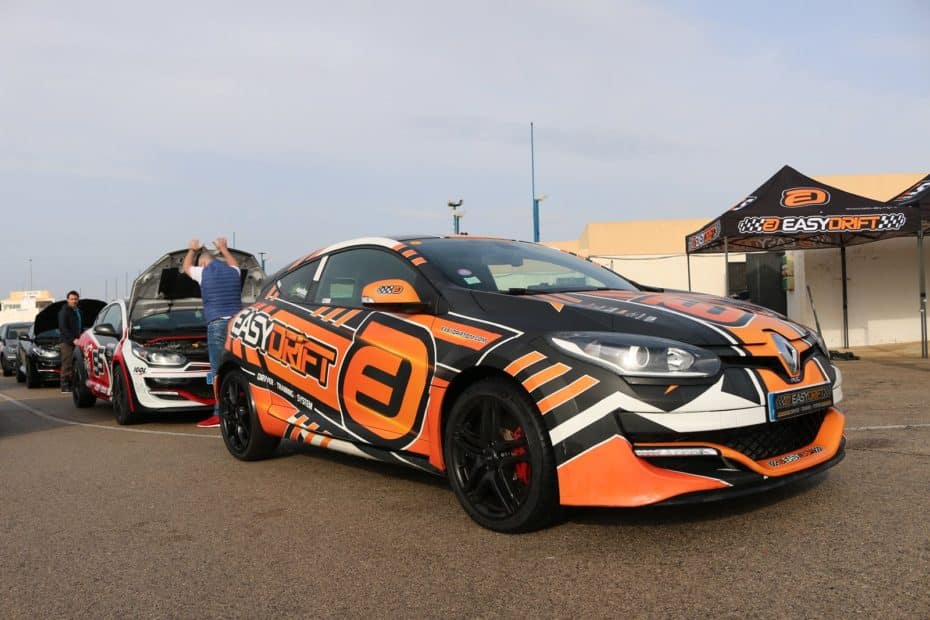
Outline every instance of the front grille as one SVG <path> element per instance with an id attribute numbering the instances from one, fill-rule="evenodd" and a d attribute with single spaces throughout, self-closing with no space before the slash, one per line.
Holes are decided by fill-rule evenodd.
<path id="1" fill-rule="evenodd" d="M 666 435 L 637 434 L 633 439 L 635 443 L 654 443 L 658 442 L 669 444 L 684 442 L 712 443 L 725 446 L 743 454 L 756 461 L 787 453 L 805 446 L 813 442 L 822 424 L 827 412 L 824 410 L 778 422 L 726 430 L 676 434 L 673 440 Z"/>

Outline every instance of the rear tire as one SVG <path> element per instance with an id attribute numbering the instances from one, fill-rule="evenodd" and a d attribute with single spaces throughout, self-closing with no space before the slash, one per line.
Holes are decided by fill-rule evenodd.
<path id="1" fill-rule="evenodd" d="M 240 370 L 234 370 L 223 375 L 219 392 L 219 411 L 221 432 L 227 449 L 236 459 L 248 461 L 265 459 L 272 456 L 280 442 L 280 437 L 271 436 L 264 432 L 257 416 L 246 376 Z"/>
<path id="2" fill-rule="evenodd" d="M 141 412 L 133 412 L 131 408 L 131 395 L 127 387 L 123 374 L 123 369 L 115 364 L 112 368 L 112 376 L 113 382 L 111 400 L 113 408 L 113 413 L 118 424 L 123 425 L 129 425 L 137 423 L 141 417 Z"/>
<path id="3" fill-rule="evenodd" d="M 86 370 L 82 362 L 75 365 L 73 374 L 72 397 L 74 406 L 78 408 L 87 408 L 92 406 L 96 403 L 96 398 L 86 385 L 87 377 Z"/>
<path id="4" fill-rule="evenodd" d="M 25 381 L 28 389 L 33 389 L 39 387 L 41 383 L 41 380 L 33 362 L 27 359 L 26 364 L 26 372 Z"/>
<path id="5" fill-rule="evenodd" d="M 453 405 L 445 428 L 443 448 L 448 478 L 455 493 L 466 512 L 479 524 L 491 530 L 507 533 L 525 532 L 547 527 L 560 513 L 557 476 L 552 446 L 539 413 L 527 394 L 505 379 L 491 378 L 476 383 L 465 390 Z"/>

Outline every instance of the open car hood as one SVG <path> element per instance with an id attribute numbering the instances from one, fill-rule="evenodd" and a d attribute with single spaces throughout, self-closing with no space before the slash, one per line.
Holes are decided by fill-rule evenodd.
<path id="1" fill-rule="evenodd" d="M 35 316 L 33 333 L 37 336 L 47 331 L 58 329 L 58 315 L 62 307 L 67 303 L 64 299 L 53 303 L 46 307 Z M 101 300 L 86 298 L 78 301 L 78 308 L 81 312 L 83 329 L 90 327 L 100 311 L 107 303 Z"/>
<path id="2" fill-rule="evenodd" d="M 147 300 L 168 300 L 201 299 L 200 285 L 182 272 L 183 262 L 188 249 L 181 249 L 167 253 L 142 272 L 134 281 L 128 302 L 130 314 L 137 302 Z M 258 293 L 265 275 L 260 266 L 259 262 L 254 255 L 235 249 L 229 249 L 239 263 L 242 286 L 242 303 L 252 303 Z"/>

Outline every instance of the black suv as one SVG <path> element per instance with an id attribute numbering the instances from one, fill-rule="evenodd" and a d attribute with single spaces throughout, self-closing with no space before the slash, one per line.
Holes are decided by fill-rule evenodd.
<path id="1" fill-rule="evenodd" d="M 60 346 L 60 334 L 58 328 L 58 313 L 66 302 L 62 300 L 51 304 L 42 310 L 36 317 L 27 334 L 20 337 L 17 376 L 17 381 L 26 383 L 29 388 L 39 387 L 42 382 L 58 381 L 61 367 Z M 91 299 L 81 299 L 78 306 L 85 327 L 89 327 L 105 304 L 102 300 Z"/>
<path id="2" fill-rule="evenodd" d="M 29 322 L 17 322 L 0 325 L 0 364 L 3 376 L 11 376 L 17 368 L 18 364 L 17 357 L 18 359 L 19 338 L 27 333 L 31 325 Z"/>

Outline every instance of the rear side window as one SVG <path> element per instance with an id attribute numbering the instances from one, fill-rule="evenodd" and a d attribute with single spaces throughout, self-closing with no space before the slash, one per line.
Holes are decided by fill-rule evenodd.
<path id="1" fill-rule="evenodd" d="M 278 280 L 277 284 L 281 298 L 297 303 L 306 303 L 314 283 L 313 279 L 320 264 L 320 260 L 314 260 L 290 272 Z"/>

